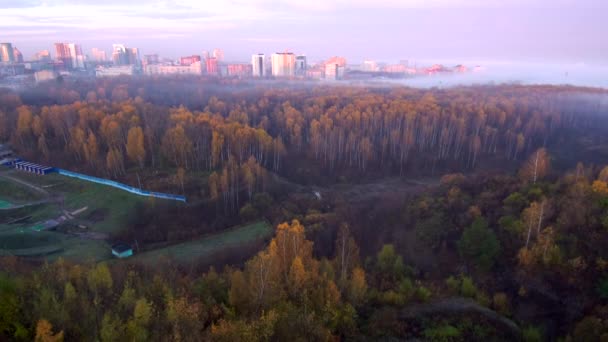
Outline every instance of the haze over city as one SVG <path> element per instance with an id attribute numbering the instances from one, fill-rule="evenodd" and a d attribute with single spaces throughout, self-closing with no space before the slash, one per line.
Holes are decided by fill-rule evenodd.
<path id="1" fill-rule="evenodd" d="M 311 59 L 323 59 L 335 55 L 345 56 L 349 61 L 372 59 L 386 61 L 436 59 L 478 60 L 600 64 L 608 60 L 605 37 L 608 27 L 604 17 L 608 6 L 607 2 L 599 0 L 515 0 L 505 1 L 453 0 L 411 0 L 347 1 L 343 0 L 279 1 L 262 0 L 210 1 L 104 1 L 0 0 L 0 40 L 13 42 L 27 58 L 42 49 L 50 49 L 54 41 L 75 41 L 88 51 L 94 47 L 103 48 L 110 52 L 111 44 L 120 43 L 138 47 L 143 54 L 155 53 L 172 58 L 200 52 L 205 47 L 223 47 L 227 60 L 247 60 L 252 53 L 290 50 L 305 54 Z"/>

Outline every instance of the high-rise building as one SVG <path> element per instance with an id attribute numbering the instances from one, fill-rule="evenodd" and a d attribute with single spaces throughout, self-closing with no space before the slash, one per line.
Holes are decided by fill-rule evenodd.
<path id="1" fill-rule="evenodd" d="M 297 55 L 295 61 L 295 74 L 301 76 L 305 75 L 306 74 L 307 66 L 307 59 L 305 55 Z"/>
<path id="2" fill-rule="evenodd" d="M 266 75 L 265 59 L 265 55 L 261 53 L 257 54 L 252 55 L 252 73 L 254 77 L 265 77 Z"/>
<path id="3" fill-rule="evenodd" d="M 138 66 L 141 64 L 139 56 L 139 49 L 137 48 L 127 48 L 128 62 L 129 65 L 133 65 Z"/>
<path id="4" fill-rule="evenodd" d="M 229 76 L 246 77 L 250 77 L 252 74 L 252 65 L 248 64 L 228 64 L 227 67 L 227 75 Z"/>
<path id="5" fill-rule="evenodd" d="M 70 70 L 77 69 L 84 69 L 84 56 L 80 45 L 72 43 L 55 43 L 56 53 L 56 59 L 62 62 L 65 68 Z"/>
<path id="6" fill-rule="evenodd" d="M 377 63 L 375 61 L 371 60 L 366 60 L 363 62 L 362 69 L 364 71 L 370 72 L 374 72 L 378 71 Z"/>
<path id="7" fill-rule="evenodd" d="M 193 56 L 181 57 L 180 60 L 180 65 L 184 66 L 188 66 L 196 62 L 200 62 L 201 60 L 201 56 L 195 55 L 191 55 Z"/>
<path id="8" fill-rule="evenodd" d="M 0 43 L 0 62 L 4 62 L 8 63 L 13 62 L 15 61 L 14 52 L 13 48 L 11 43 Z"/>
<path id="9" fill-rule="evenodd" d="M 47 50 L 41 50 L 34 55 L 34 59 L 38 61 L 51 61 L 51 56 L 49 51 Z"/>
<path id="10" fill-rule="evenodd" d="M 96 62 L 104 62 L 107 60 L 107 56 L 106 51 L 96 48 L 92 48 L 91 53 L 91 59 Z"/>
<path id="11" fill-rule="evenodd" d="M 202 56 L 202 59 L 206 60 L 211 57 L 210 53 L 207 51 L 202 51 L 201 58 Z"/>
<path id="12" fill-rule="evenodd" d="M 272 75 L 276 77 L 293 77 L 295 74 L 295 54 L 288 52 L 280 52 L 272 54 L 271 59 Z"/>
<path id="13" fill-rule="evenodd" d="M 23 63 L 24 61 L 23 55 L 17 47 L 14 47 L 13 49 L 14 61 L 18 63 Z"/>
<path id="14" fill-rule="evenodd" d="M 213 57 L 219 62 L 223 62 L 224 60 L 224 52 L 222 49 L 216 48 L 213 51 Z"/>
<path id="15" fill-rule="evenodd" d="M 129 48 L 122 44 L 113 44 L 112 60 L 115 66 L 126 65 L 133 65 L 138 66 L 140 65 L 139 52 L 138 48 Z"/>
<path id="16" fill-rule="evenodd" d="M 206 70 L 207 74 L 212 75 L 218 75 L 219 71 L 218 66 L 218 62 L 217 58 L 213 57 L 209 57 L 211 58 L 207 58 L 205 62 L 206 64 Z"/>
<path id="17" fill-rule="evenodd" d="M 326 63 L 325 66 L 325 79 L 330 80 L 338 80 L 343 78 L 344 72 L 344 66 L 341 66 L 337 63 Z"/>
<path id="18" fill-rule="evenodd" d="M 148 55 L 144 55 L 143 62 L 142 62 L 144 66 L 154 64 L 158 64 L 159 62 L 159 58 L 158 54 L 152 54 Z"/>

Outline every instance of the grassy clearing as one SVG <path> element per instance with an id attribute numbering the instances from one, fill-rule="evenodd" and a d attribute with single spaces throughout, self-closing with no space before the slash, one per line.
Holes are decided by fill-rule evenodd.
<path id="1" fill-rule="evenodd" d="M 56 260 L 61 257 L 74 261 L 99 261 L 111 258 L 110 246 L 106 243 L 102 241 L 98 241 L 82 239 L 74 236 L 53 232 L 37 232 L 27 229 L 14 229 L 8 232 L 4 232 L 0 234 L 0 255 L 9 255 L 34 258 L 43 257 L 50 261 Z"/>
<path id="2" fill-rule="evenodd" d="M 0 199 L 16 203 L 23 202 L 27 202 L 39 200 L 42 198 L 40 194 L 35 192 L 20 184 L 17 184 L 9 180 L 4 178 L 0 178 Z"/>
<path id="3" fill-rule="evenodd" d="M 181 263 L 186 263 L 195 261 L 212 256 L 217 253 L 227 249 L 234 248 L 271 236 L 272 232 L 272 227 L 265 221 L 261 221 L 244 226 L 235 227 L 220 233 L 215 234 L 196 240 L 136 254 L 132 259 L 143 263 L 152 264 L 163 258 L 169 258 Z"/>
<path id="4" fill-rule="evenodd" d="M 89 208 L 77 217 L 86 219 L 92 212 L 103 213 L 99 218 L 90 223 L 91 230 L 106 233 L 116 233 L 121 231 L 125 226 L 134 210 L 136 205 L 149 199 L 107 186 L 84 181 L 56 174 L 51 174 L 43 177 L 32 175 L 25 173 L 15 173 L 13 176 L 42 187 L 54 195 L 61 195 L 63 198 L 63 205 L 66 210 L 73 211 L 85 207 Z M 49 217 L 48 212 L 34 212 L 34 219 L 42 220 L 56 217 L 62 214 L 57 210 L 54 217 Z"/>

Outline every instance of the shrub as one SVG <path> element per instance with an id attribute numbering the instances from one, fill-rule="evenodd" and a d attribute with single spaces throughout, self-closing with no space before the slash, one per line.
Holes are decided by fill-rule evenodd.
<path id="1" fill-rule="evenodd" d="M 420 286 L 416 291 L 416 295 L 417 299 L 423 302 L 427 302 L 431 297 L 432 296 L 432 292 L 430 290 L 423 286 Z"/>
<path id="2" fill-rule="evenodd" d="M 475 298 L 477 293 L 477 289 L 473 281 L 470 277 L 463 276 L 462 279 L 460 292 L 462 296 L 468 297 L 471 298 Z"/>
<path id="3" fill-rule="evenodd" d="M 424 335 L 428 340 L 433 341 L 449 341 L 457 339 L 461 336 L 461 332 L 455 327 L 451 325 L 447 324 L 436 327 L 424 329 Z"/>
<path id="4" fill-rule="evenodd" d="M 506 294 L 502 292 L 499 292 L 493 295 L 493 308 L 498 312 L 503 315 L 509 315 L 510 311 L 509 305 L 509 300 Z"/>
<path id="5" fill-rule="evenodd" d="M 524 328 L 522 332 L 522 340 L 525 342 L 542 342 L 543 340 L 541 331 L 537 328 L 532 326 L 527 326 L 529 327 Z"/>
<path id="6" fill-rule="evenodd" d="M 461 285 L 459 279 L 453 276 L 449 276 L 445 281 L 448 288 L 448 290 L 450 293 L 450 294 L 454 295 L 458 294 Z"/>

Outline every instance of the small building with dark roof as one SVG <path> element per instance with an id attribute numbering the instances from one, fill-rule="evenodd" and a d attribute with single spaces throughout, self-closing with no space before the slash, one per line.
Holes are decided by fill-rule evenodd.
<path id="1" fill-rule="evenodd" d="M 112 246 L 112 253 L 115 257 L 120 258 L 125 258 L 129 257 L 133 255 L 133 251 L 131 246 L 125 243 L 118 243 Z"/>

